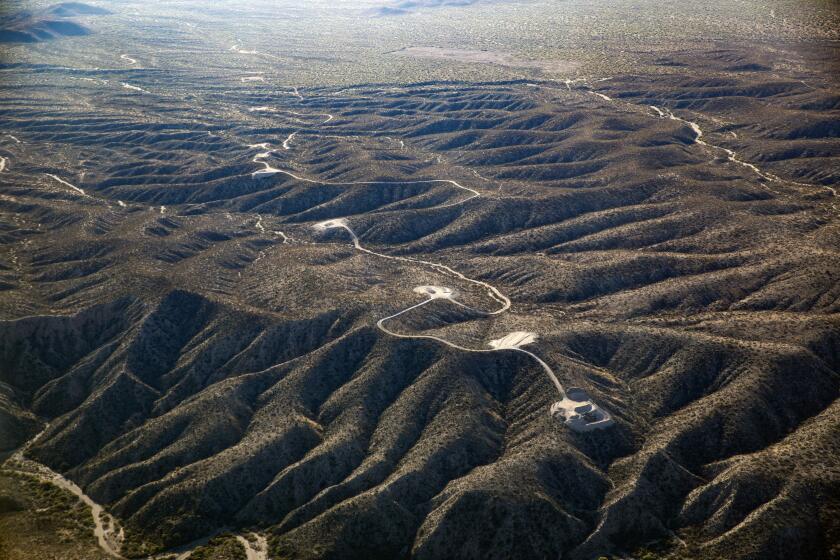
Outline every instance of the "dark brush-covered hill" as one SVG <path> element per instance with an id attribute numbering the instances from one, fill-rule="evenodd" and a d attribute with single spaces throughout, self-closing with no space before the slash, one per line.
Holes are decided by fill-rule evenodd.
<path id="1" fill-rule="evenodd" d="M 64 37 L 81 36 L 91 34 L 90 29 L 84 25 L 69 18 L 80 16 L 87 16 L 106 15 L 112 13 L 104 8 L 75 2 L 68 2 L 56 4 L 42 10 L 34 11 L 22 11 L 0 15 L 0 43 L 35 43 Z"/>
<path id="2" fill-rule="evenodd" d="M 135 558 L 229 530 L 264 533 L 274 558 L 580 558 L 629 553 L 651 542 L 680 557 L 750 559 L 833 558 L 837 551 L 840 442 L 837 409 L 840 351 L 840 224 L 837 213 L 837 86 L 808 76 L 765 70 L 767 63 L 716 50 L 696 60 L 707 75 L 698 79 L 678 70 L 659 76 L 615 76 L 600 82 L 439 83 L 292 89 L 205 74 L 151 69 L 74 71 L 52 66 L 4 68 L 31 95 L 2 97 L 0 192 L 0 396 L 3 450 L 9 454 L 45 427 L 25 455 L 65 475 L 122 522 L 128 534 L 122 553 Z M 565 386 L 580 386 L 616 420 L 609 429 L 578 434 L 547 414 L 558 394 L 537 361 L 515 351 L 472 352 L 515 330 L 539 334 L 528 348 L 547 363 Z M 423 284 L 453 287 L 462 306 L 441 299 L 389 320 L 391 332 L 440 338 L 399 338 L 377 328 L 377 322 L 423 301 L 412 289 Z M 312 226 L 339 217 L 359 240 L 356 248 L 347 229 Z M 69 84 L 75 95 L 55 98 L 55 87 Z M 678 53 L 662 67 L 680 69 Z"/>

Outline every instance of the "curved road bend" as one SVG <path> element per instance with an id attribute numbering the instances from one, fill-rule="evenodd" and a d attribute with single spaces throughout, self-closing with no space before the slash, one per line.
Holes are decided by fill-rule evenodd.
<path id="1" fill-rule="evenodd" d="M 535 354 L 520 347 L 536 341 L 536 333 L 515 332 L 489 343 L 491 349 L 477 349 L 465 347 L 434 335 L 418 334 L 413 335 L 398 333 L 387 328 L 384 323 L 407 312 L 421 307 L 436 299 L 446 299 L 468 309 L 472 308 L 454 300 L 454 290 L 432 286 L 421 286 L 416 288 L 414 292 L 428 295 L 426 300 L 378 320 L 375 326 L 385 333 L 396 338 L 433 340 L 452 348 L 468 352 L 481 353 L 513 350 L 526 354 L 539 363 L 554 385 L 561 399 L 552 405 L 551 412 L 562 416 L 564 424 L 575 431 L 585 432 L 609 427 L 615 424 L 610 414 L 592 401 L 583 389 L 576 389 L 575 398 L 570 398 L 563 386 L 550 366 Z M 472 279 L 444 265 L 407 257 L 397 257 L 381 254 L 363 247 L 354 231 L 350 227 L 345 219 L 335 219 L 318 223 L 314 227 L 320 230 L 343 228 L 350 234 L 355 248 L 360 251 L 384 258 L 428 265 L 437 270 L 448 272 L 463 280 L 488 288 L 488 294 L 496 301 L 502 304 L 501 308 L 491 312 L 478 311 L 489 316 L 501 313 L 509 309 L 511 301 L 494 287 L 484 282 Z"/>
<path id="2" fill-rule="evenodd" d="M 451 297 L 439 297 L 429 296 L 426 300 L 383 318 L 376 322 L 376 326 L 385 333 L 396 338 L 409 339 L 423 339 L 436 341 L 449 347 L 463 351 L 475 353 L 488 353 L 509 350 L 517 351 L 525 354 L 536 360 L 546 373 L 560 394 L 561 399 L 566 399 L 566 392 L 553 371 L 547 363 L 536 355 L 515 345 L 502 345 L 478 349 L 465 347 L 434 335 L 406 334 L 398 333 L 387 328 L 384 324 L 388 321 L 408 312 L 421 307 L 437 299 L 447 299 L 459 305 L 464 305 Z M 531 341 L 536 340 L 535 336 L 531 335 Z"/>
<path id="3" fill-rule="evenodd" d="M 361 245 L 359 238 L 350 227 L 345 219 L 334 219 L 315 224 L 315 228 L 321 230 L 340 228 L 345 229 L 351 236 L 354 248 L 362 252 L 386 259 L 425 265 L 443 273 L 452 275 L 467 282 L 486 288 L 489 296 L 502 306 L 493 312 L 483 312 L 489 315 L 497 315 L 509 309 L 512 302 L 496 288 L 485 282 L 470 278 L 446 265 L 411 257 L 393 256 L 384 254 L 368 249 Z M 452 182 L 447 180 L 438 180 L 432 182 Z"/>

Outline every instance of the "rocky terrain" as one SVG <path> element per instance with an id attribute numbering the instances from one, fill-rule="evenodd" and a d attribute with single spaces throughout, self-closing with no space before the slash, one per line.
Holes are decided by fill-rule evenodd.
<path id="1" fill-rule="evenodd" d="M 839 557 L 840 427 L 837 417 L 840 355 L 840 226 L 836 188 L 840 180 L 840 91 L 831 71 L 813 61 L 838 59 L 834 45 L 771 52 L 713 44 L 703 49 L 645 54 L 646 72 L 568 78 L 299 86 L 277 83 L 253 68 L 229 74 L 151 66 L 124 54 L 109 69 L 21 63 L 0 66 L 0 452 L 18 452 L 68 479 L 116 519 L 125 532 L 119 555 L 132 557 L 194 549 L 193 557 L 350 558 L 598 558 L 654 546 L 663 557 L 753 559 Z M 613 421 L 604 429 L 576 433 L 548 413 L 558 393 L 540 363 L 498 341 L 511 333 L 536 333 L 518 340 L 567 387 L 580 387 Z M 418 286 L 448 288 L 424 305 Z M 222 56 L 259 56 L 238 43 Z M 22 522 L 0 512 L 0 529 Z"/>

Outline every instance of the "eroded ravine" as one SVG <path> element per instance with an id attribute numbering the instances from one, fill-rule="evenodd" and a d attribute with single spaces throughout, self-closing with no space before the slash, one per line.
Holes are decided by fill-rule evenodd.
<path id="1" fill-rule="evenodd" d="M 39 481 L 51 484 L 72 494 L 90 510 L 94 526 L 94 536 L 100 549 L 108 555 L 117 559 L 126 560 L 122 553 L 122 546 L 125 540 L 125 531 L 117 519 L 106 511 L 104 507 L 87 495 L 77 484 L 43 464 L 26 457 L 25 453 L 45 432 L 46 428 L 30 440 L 3 463 L 2 467 L 22 475 L 29 476 Z M 247 536 L 236 535 L 237 540 L 244 549 L 248 560 L 268 560 L 268 545 L 265 536 L 251 531 Z M 175 560 L 187 560 L 198 547 L 205 545 L 208 539 L 204 538 L 190 544 L 146 557 L 144 560 L 159 560 L 175 558 Z"/>
<path id="2" fill-rule="evenodd" d="M 787 184 L 810 189 L 825 190 L 833 197 L 837 197 L 837 190 L 830 186 L 798 182 L 790 179 L 786 179 L 762 169 L 756 165 L 745 160 L 735 151 L 720 145 L 711 143 L 705 140 L 705 133 L 699 123 L 677 116 L 669 109 L 653 105 L 647 105 L 655 114 L 659 118 L 673 120 L 686 125 L 694 132 L 695 136 L 693 142 L 708 149 L 725 153 L 728 161 L 746 169 L 767 183 L 774 183 Z M 615 99 L 594 89 L 586 78 L 562 81 L 568 91 L 572 91 L 572 84 L 583 83 L 585 91 L 607 102 L 618 104 L 624 104 L 636 108 L 640 106 L 638 104 L 623 102 Z M 612 78 L 603 78 L 595 81 L 601 82 Z M 837 210 L 836 204 L 829 204 L 833 209 Z M 772 190 L 768 186 L 763 184 L 765 189 Z"/>
<path id="3" fill-rule="evenodd" d="M 49 483 L 73 494 L 90 509 L 94 525 L 94 535 L 100 548 L 107 554 L 116 558 L 122 558 L 120 551 L 124 538 L 124 531 L 115 518 L 106 512 L 104 508 L 87 495 L 78 485 L 51 469 L 47 466 L 25 457 L 25 452 L 43 435 L 44 430 L 29 441 L 2 465 L 16 472 L 31 476 L 40 481 Z"/>

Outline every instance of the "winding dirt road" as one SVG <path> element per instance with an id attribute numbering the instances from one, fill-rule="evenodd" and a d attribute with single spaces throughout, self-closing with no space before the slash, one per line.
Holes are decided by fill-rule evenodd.
<path id="1" fill-rule="evenodd" d="M 25 452 L 46 432 L 47 426 L 18 450 L 1 465 L 5 468 L 28 476 L 40 481 L 52 484 L 71 493 L 90 509 L 94 527 L 94 535 L 101 550 L 113 558 L 125 560 L 121 553 L 122 545 L 125 539 L 125 533 L 116 518 L 106 512 L 104 508 L 85 493 L 77 484 L 42 464 L 26 457 Z M 268 560 L 268 545 L 265 536 L 257 533 L 248 533 L 248 538 L 237 534 L 236 539 L 244 548 L 248 560 Z M 143 560 L 159 560 L 175 556 L 176 560 L 186 560 L 197 547 L 207 544 L 208 538 L 203 538 L 188 545 L 148 557 Z"/>
<path id="2" fill-rule="evenodd" d="M 120 551 L 124 537 L 124 532 L 114 517 L 104 511 L 103 507 L 86 495 L 78 485 L 46 466 L 25 457 L 25 453 L 43 434 L 47 430 L 45 428 L 8 459 L 3 466 L 17 472 L 31 476 L 41 481 L 50 483 L 73 494 L 90 509 L 94 525 L 94 535 L 100 548 L 109 555 L 116 558 L 122 558 Z"/>
<path id="3" fill-rule="evenodd" d="M 496 315 L 507 311 L 511 305 L 511 301 L 496 288 L 485 282 L 470 278 L 446 265 L 411 257 L 395 256 L 379 253 L 362 246 L 358 237 L 345 218 L 322 221 L 314 226 L 318 230 L 323 231 L 329 229 L 340 228 L 345 230 L 350 234 L 354 248 L 362 252 L 386 259 L 425 265 L 445 274 L 451 275 L 461 280 L 486 288 L 489 296 L 502 306 L 493 312 L 486 312 L 487 315 Z M 451 181 L 440 180 L 447 182 Z"/>
<path id="4" fill-rule="evenodd" d="M 497 315 L 508 310 L 511 305 L 511 301 L 496 288 L 485 282 L 467 277 L 447 266 L 429 261 L 407 257 L 385 255 L 371 250 L 364 247 L 346 219 L 332 219 L 314 225 L 318 231 L 341 228 L 350 234 L 354 248 L 362 252 L 386 259 L 426 265 L 440 272 L 448 273 L 462 280 L 479 285 L 487 289 L 487 294 L 502 307 L 491 312 L 477 310 L 454 299 L 455 291 L 449 287 L 431 286 L 418 286 L 413 291 L 427 297 L 421 302 L 378 320 L 376 326 L 383 332 L 396 338 L 432 340 L 458 350 L 476 353 L 496 352 L 509 350 L 524 353 L 539 363 L 558 391 L 560 399 L 551 406 L 550 413 L 575 431 L 586 432 L 611 427 L 614 423 L 610 414 L 592 401 L 583 389 L 575 388 L 575 392 L 567 392 L 550 366 L 537 355 L 520 347 L 537 341 L 537 333 L 521 332 L 514 332 L 488 343 L 490 348 L 471 348 L 463 346 L 434 335 L 398 333 L 386 327 L 385 323 L 408 312 L 422 307 L 437 299 L 444 299 L 462 307 L 472 310 L 487 316 Z"/>
<path id="5" fill-rule="evenodd" d="M 489 343 L 490 348 L 468 348 L 434 335 L 397 333 L 384 325 L 389 321 L 412 310 L 417 309 L 437 299 L 445 299 L 457 305 L 486 316 L 498 315 L 511 308 L 511 301 L 495 287 L 483 281 L 470 278 L 446 265 L 413 257 L 393 256 L 377 252 L 363 246 L 346 218 L 339 218 L 319 222 L 313 226 L 316 230 L 343 229 L 349 234 L 356 250 L 385 259 L 423 265 L 439 272 L 482 287 L 490 298 L 500 306 L 492 311 L 477 310 L 456 300 L 452 289 L 438 286 L 419 286 L 414 291 L 427 296 L 425 300 L 401 311 L 378 320 L 376 324 L 381 331 L 396 338 L 433 340 L 455 349 L 470 352 L 494 352 L 508 350 L 524 353 L 539 363 L 557 389 L 561 400 L 552 405 L 551 414 L 561 418 L 567 426 L 579 431 L 605 428 L 614 424 L 611 416 L 592 402 L 582 389 L 576 389 L 576 398 L 570 398 L 551 367 L 535 354 L 520 347 L 537 341 L 537 334 L 516 332 Z M 309 179 L 285 170 L 274 168 L 264 160 L 273 152 L 267 143 L 248 146 L 267 150 L 256 155 L 252 161 L 263 165 L 264 169 L 253 173 L 254 178 L 282 174 L 299 181 L 315 184 L 344 186 L 386 184 L 427 184 L 444 183 L 469 192 L 469 196 L 458 201 L 437 207 L 442 208 L 463 203 L 481 196 L 481 192 L 449 179 L 439 179 L 412 181 L 370 181 L 336 182 Z M 298 132 L 293 132 L 284 141 L 282 147 L 289 150 L 289 143 Z M 606 100 L 611 101 L 610 97 L 595 93 Z M 326 122 L 333 118 L 331 114 Z"/>

